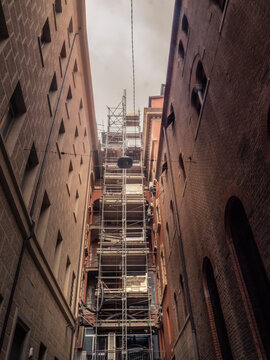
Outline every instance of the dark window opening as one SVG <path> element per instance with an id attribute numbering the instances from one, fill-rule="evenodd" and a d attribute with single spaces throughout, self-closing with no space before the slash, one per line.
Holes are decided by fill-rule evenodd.
<path id="1" fill-rule="evenodd" d="M 168 169 L 167 162 L 163 162 L 165 163 L 162 165 L 162 174 L 165 170 L 166 172 L 166 174 Z"/>
<path id="2" fill-rule="evenodd" d="M 75 134 L 75 138 L 78 137 L 79 133 L 78 135 L 78 129 L 76 125 Z"/>
<path id="3" fill-rule="evenodd" d="M 39 351 L 38 356 L 38 360 L 44 360 L 45 358 L 46 352 L 46 348 L 44 344 L 42 343 L 40 343 Z"/>
<path id="4" fill-rule="evenodd" d="M 0 41 L 3 40 L 7 39 L 9 36 L 5 19 L 4 13 L 1 2 L 0 5 Z"/>
<path id="5" fill-rule="evenodd" d="M 60 125 L 58 133 L 57 142 L 56 144 L 57 146 L 58 151 L 60 158 L 62 157 L 60 156 L 63 148 L 64 136 L 65 132 L 65 128 L 64 123 L 62 118 Z"/>
<path id="6" fill-rule="evenodd" d="M 31 192 L 33 188 L 33 183 L 35 178 L 38 162 L 39 164 L 37 153 L 35 147 L 34 143 L 31 148 L 30 152 L 22 180 L 21 187 L 24 194 L 25 196 L 27 191 L 29 193 Z"/>
<path id="7" fill-rule="evenodd" d="M 170 209 L 173 213 L 174 210 L 173 206 L 173 202 L 174 201 L 170 200 Z"/>
<path id="8" fill-rule="evenodd" d="M 73 301 L 74 285 L 75 281 L 75 276 L 74 271 L 72 275 L 71 285 L 70 294 L 69 305 L 71 308 Z"/>
<path id="9" fill-rule="evenodd" d="M 196 79 L 199 85 L 198 90 L 199 92 L 200 90 L 203 96 L 204 96 L 205 91 L 207 82 L 207 77 L 206 77 L 204 69 L 201 61 L 199 61 L 197 66 L 196 73 Z"/>
<path id="10" fill-rule="evenodd" d="M 211 307 L 213 313 L 215 325 L 216 330 L 219 342 L 220 350 L 222 354 L 223 359 L 233 359 L 228 338 L 227 331 L 224 318 L 219 295 L 212 266 L 210 261 L 207 257 L 204 262 L 204 272 L 206 279 L 206 283 L 208 292 L 210 297 Z"/>
<path id="11" fill-rule="evenodd" d="M 73 33 L 73 21 L 71 17 L 71 19 L 68 27 L 68 31 L 71 33 Z"/>
<path id="12" fill-rule="evenodd" d="M 182 154 L 180 152 L 179 157 L 179 165 L 183 175 L 184 179 L 185 181 L 186 179 L 186 175 L 184 163 Z"/>
<path id="13" fill-rule="evenodd" d="M 24 347 L 27 335 L 29 328 L 27 327 L 18 319 L 15 330 L 11 347 L 10 355 L 9 356 L 9 360 L 19 360 L 23 359 L 25 355 L 24 353 L 25 351 Z"/>
<path id="14" fill-rule="evenodd" d="M 183 44 L 181 40 L 180 40 L 178 48 L 178 53 L 181 59 L 184 59 L 185 53 Z"/>
<path id="15" fill-rule="evenodd" d="M 179 281 L 180 285 L 180 291 L 182 295 L 182 299 L 183 313 L 185 319 L 188 313 L 187 302 L 186 298 L 186 294 L 184 284 L 183 278 L 181 274 L 180 275 Z"/>
<path id="16" fill-rule="evenodd" d="M 194 107 L 196 111 L 198 116 L 199 116 L 201 109 L 201 103 L 199 99 L 197 91 L 194 89 L 193 89 L 191 97 L 191 103 L 193 107 Z"/>
<path id="17" fill-rule="evenodd" d="M 61 59 L 66 58 L 67 55 L 66 50 L 66 46 L 65 41 L 64 41 L 62 46 L 60 54 L 61 58 Z"/>
<path id="18" fill-rule="evenodd" d="M 171 103 L 170 109 L 170 113 L 168 117 L 167 118 L 167 128 L 170 124 L 174 124 L 175 120 L 175 115 L 173 106 Z"/>
<path id="19" fill-rule="evenodd" d="M 80 111 L 83 107 L 83 103 L 81 98 L 79 107 Z"/>
<path id="20" fill-rule="evenodd" d="M 62 11 L 62 5 L 61 0 L 55 0 L 55 10 L 57 13 L 61 13 Z"/>
<path id="21" fill-rule="evenodd" d="M 49 22 L 48 17 L 42 29 L 40 40 L 41 44 L 41 48 L 42 47 L 46 44 L 51 42 L 51 38 Z"/>
<path id="22" fill-rule="evenodd" d="M 189 29 L 189 25 L 186 15 L 183 15 L 182 22 L 182 31 L 186 34 L 188 34 Z"/>
<path id="23" fill-rule="evenodd" d="M 68 91 L 67 96 L 67 100 L 73 99 L 72 98 L 72 93 L 70 85 Z"/>
<path id="24" fill-rule="evenodd" d="M 214 4 L 216 4 L 223 12 L 225 4 L 226 0 L 212 0 Z"/>
<path id="25" fill-rule="evenodd" d="M 197 82 L 193 89 L 191 97 L 191 103 L 192 105 L 195 109 L 198 115 L 200 114 L 202 104 L 203 104 L 204 99 L 205 95 L 205 91 L 207 83 L 207 78 L 205 74 L 203 66 L 201 61 L 199 61 L 196 70 L 196 82 Z"/>
<path id="26" fill-rule="evenodd" d="M 77 60 L 75 60 L 74 67 L 73 66 L 73 71 L 74 73 L 78 72 Z"/>
<path id="27" fill-rule="evenodd" d="M 46 191 L 45 190 L 41 207 L 38 221 L 36 231 L 37 236 L 39 241 L 41 245 L 43 245 L 43 241 L 44 242 L 47 230 L 48 220 L 49 222 L 50 207 L 51 203 L 50 203 L 48 195 Z"/>
<path id="28" fill-rule="evenodd" d="M 0 131 L 4 139 L 7 140 L 7 139 L 14 124 L 15 119 L 19 117 L 25 113 L 26 112 L 26 108 L 21 88 L 19 81 L 12 95 L 5 113 L 0 122 Z"/>
<path id="29" fill-rule="evenodd" d="M 49 91 L 50 93 L 53 92 L 57 91 L 58 88 L 57 83 L 56 73 L 54 72 L 53 78 L 50 85 Z"/>
<path id="30" fill-rule="evenodd" d="M 270 284 L 255 240 L 244 208 L 240 200 L 236 198 L 231 198 L 228 205 L 226 217 L 229 225 L 230 234 L 233 242 L 243 277 L 247 290 L 256 321 L 264 348 L 268 358 L 270 358 L 270 314 L 269 310 L 270 298 Z"/>

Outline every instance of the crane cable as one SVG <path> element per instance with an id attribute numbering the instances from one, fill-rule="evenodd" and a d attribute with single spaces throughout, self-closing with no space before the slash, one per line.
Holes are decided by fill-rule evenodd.
<path id="1" fill-rule="evenodd" d="M 133 106 L 134 116 L 135 114 L 136 95 L 135 88 L 135 68 L 134 51 L 134 41 L 133 24 L 133 0 L 131 0 L 131 38 L 132 56 L 132 65 L 133 83 Z"/>

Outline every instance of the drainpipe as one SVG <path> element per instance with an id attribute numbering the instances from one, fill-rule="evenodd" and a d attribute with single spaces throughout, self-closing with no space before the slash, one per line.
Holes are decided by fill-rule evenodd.
<path id="1" fill-rule="evenodd" d="M 77 300 L 78 295 L 78 291 L 80 276 L 80 272 L 82 259 L 83 257 L 81 256 L 82 248 L 84 241 L 84 230 L 86 219 L 86 210 L 89 194 L 89 181 L 91 169 L 91 165 L 92 157 L 93 150 L 90 151 L 87 180 L 86 187 L 86 195 L 84 205 L 84 209 L 83 213 L 84 219 L 82 223 L 81 236 L 80 249 L 78 263 L 78 268 L 77 275 L 78 273 L 76 284 L 76 295 L 75 299 Z M 73 330 L 72 339 L 70 349 L 70 360 L 72 360 L 72 358 L 73 352 L 72 352 L 75 330 Z M 75 300 L 73 310 L 75 314 L 76 308 L 76 302 Z M 75 353 L 75 348 L 74 350 L 74 355 Z"/>
<path id="2" fill-rule="evenodd" d="M 71 57 L 74 47 L 75 41 L 77 37 L 80 33 L 80 28 L 79 31 L 74 34 L 74 36 L 69 56 L 63 80 L 57 102 L 47 142 L 44 155 L 42 162 L 34 195 L 33 201 L 30 212 L 30 217 L 32 220 L 32 224 L 31 231 L 29 236 L 23 240 L 23 242 L 16 270 L 10 295 L 7 310 L 5 316 L 3 327 L 1 332 L 0 343 L 0 353 L 1 353 L 5 336 L 7 326 L 9 318 L 17 284 L 21 268 L 24 253 L 29 240 L 34 237 L 34 226 L 35 224 L 32 218 L 34 212 L 37 199 L 45 166 L 49 149 L 51 139 L 54 127 L 56 120 L 56 116 L 58 112 L 59 106 L 60 101 L 67 74 L 67 71 L 69 67 Z"/>
<path id="3" fill-rule="evenodd" d="M 183 273 L 185 286 L 187 297 L 187 302 L 192 332 L 193 346 L 194 347 L 195 359 L 199 360 L 199 353 L 197 339 L 195 324 L 194 319 L 191 302 L 190 296 L 190 292 L 188 283 L 188 279 L 186 267 L 186 263 L 184 253 L 183 241 L 182 240 L 180 228 L 180 223 L 178 209 L 176 199 L 176 194 L 175 187 L 172 174 L 172 168 L 169 144 L 165 127 L 163 125 L 163 131 L 168 157 L 169 172 L 170 180 L 172 187 L 174 205 L 176 210 L 175 213 L 176 222 L 177 226 L 176 227 L 178 235 L 180 251 L 180 255 L 183 268 Z"/>

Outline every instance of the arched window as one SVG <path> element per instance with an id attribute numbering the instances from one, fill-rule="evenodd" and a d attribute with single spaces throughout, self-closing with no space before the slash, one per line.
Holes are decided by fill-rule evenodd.
<path id="1" fill-rule="evenodd" d="M 179 42 L 178 51 L 178 53 L 181 59 L 184 59 L 185 54 L 184 47 L 181 39 Z"/>
<path id="2" fill-rule="evenodd" d="M 210 323 L 211 330 L 215 349 L 217 357 L 219 359 L 221 355 L 223 359 L 233 359 L 228 338 L 225 322 L 221 305 L 218 291 L 214 274 L 212 266 L 210 260 L 207 258 L 205 258 L 203 266 L 204 278 L 204 290 Z M 214 318 L 214 323 L 210 320 Z"/>
<path id="3" fill-rule="evenodd" d="M 194 87 L 193 88 L 191 96 L 191 103 L 194 108 L 195 108 L 198 115 L 200 114 L 202 104 L 203 104 L 207 82 L 207 78 L 201 61 L 199 61 L 197 65 L 196 72 L 196 83 Z"/>
<path id="4" fill-rule="evenodd" d="M 184 164 L 182 153 L 180 153 L 179 156 L 179 165 L 183 175 L 184 181 L 186 180 L 186 174 Z"/>
<path id="5" fill-rule="evenodd" d="M 187 36 L 189 29 L 189 25 L 186 15 L 183 15 L 182 22 L 182 30 Z"/>
<path id="6" fill-rule="evenodd" d="M 228 234 L 233 243 L 243 278 L 247 291 L 264 348 L 268 358 L 270 357 L 270 313 L 269 309 L 270 299 L 270 284 L 255 240 L 244 208 L 240 200 L 233 196 L 229 201 L 227 205 L 225 218 L 227 223 L 227 228 Z"/>

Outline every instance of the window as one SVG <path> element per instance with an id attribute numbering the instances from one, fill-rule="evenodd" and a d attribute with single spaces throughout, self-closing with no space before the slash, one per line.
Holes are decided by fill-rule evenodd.
<path id="1" fill-rule="evenodd" d="M 61 160 L 61 153 L 63 148 L 64 140 L 65 128 L 64 123 L 62 118 L 60 125 L 58 133 L 57 141 L 56 144 L 59 157 Z"/>
<path id="2" fill-rule="evenodd" d="M 179 42 L 178 51 L 179 57 L 182 59 L 184 59 L 185 54 L 184 47 L 181 39 Z"/>
<path id="3" fill-rule="evenodd" d="M 63 241 L 62 236 L 60 232 L 61 231 L 58 231 L 56 243 L 55 248 L 54 258 L 53 271 L 56 278 L 58 277 L 60 264 L 62 248 Z"/>
<path id="4" fill-rule="evenodd" d="M 16 87 L 12 95 L 4 115 L 1 120 L 0 125 L 0 131 L 5 141 L 6 140 L 7 141 L 10 135 L 16 127 L 15 124 L 16 123 L 18 124 L 19 119 L 26 111 L 26 107 L 24 101 L 23 94 L 21 89 L 20 82 L 18 82 Z"/>
<path id="5" fill-rule="evenodd" d="M 25 169 L 21 184 L 21 187 L 26 204 L 27 203 L 29 202 L 30 196 L 32 192 L 37 172 L 38 168 L 38 163 L 39 163 L 34 143 L 33 142 L 29 155 Z"/>
<path id="6" fill-rule="evenodd" d="M 64 294 L 67 298 L 69 283 L 70 277 L 71 265 L 69 257 L 67 256 L 66 266 L 65 273 L 64 290 Z"/>
<path id="7" fill-rule="evenodd" d="M 191 97 L 191 102 L 193 107 L 195 108 L 198 115 L 200 114 L 202 104 L 203 104 L 207 82 L 207 80 L 202 63 L 203 62 L 199 61 L 196 70 L 196 82 L 197 82 L 193 89 Z"/>
<path id="8" fill-rule="evenodd" d="M 75 132 L 75 138 L 77 138 L 79 134 L 78 133 L 78 129 L 76 125 Z"/>
<path id="9" fill-rule="evenodd" d="M 85 127 L 84 133 L 84 137 L 88 136 L 87 135 L 87 131 Z"/>
<path id="10" fill-rule="evenodd" d="M 57 90 L 58 88 L 56 74 L 55 71 L 49 88 L 48 101 L 50 113 L 51 117 L 53 113 L 53 109 L 56 102 L 57 94 Z"/>
<path id="11" fill-rule="evenodd" d="M 63 68 L 64 62 L 67 56 L 66 47 L 65 41 L 64 40 L 60 53 L 59 60 L 60 72 L 62 78 L 63 76 Z"/>
<path id="12" fill-rule="evenodd" d="M 18 318 L 11 346 L 10 354 L 8 359 L 11 360 L 20 360 L 25 359 L 26 355 L 26 341 L 29 328 Z"/>
<path id="13" fill-rule="evenodd" d="M 225 4 L 226 0 L 213 0 L 211 1 L 215 4 L 223 11 Z"/>
<path id="14" fill-rule="evenodd" d="M 1 2 L 0 3 L 0 41 L 7 39 L 9 36 L 5 19 L 4 13 Z"/>
<path id="15" fill-rule="evenodd" d="M 170 113 L 168 117 L 167 118 L 167 128 L 170 124 L 174 124 L 175 120 L 175 115 L 173 106 L 171 103 L 170 109 Z"/>
<path id="16" fill-rule="evenodd" d="M 183 15 L 182 22 L 182 30 L 187 36 L 189 29 L 189 25 L 186 15 Z"/>
<path id="17" fill-rule="evenodd" d="M 75 222 L 77 222 L 78 213 L 79 203 L 79 194 L 77 189 L 76 191 L 75 202 L 74 213 L 73 211 L 74 217 Z"/>
<path id="18" fill-rule="evenodd" d="M 77 76 L 75 76 L 78 71 L 77 60 L 75 60 L 75 61 L 72 73 L 74 86 L 76 89 L 76 80 L 75 82 L 76 77 Z"/>
<path id="19" fill-rule="evenodd" d="M 46 350 L 46 348 L 44 344 L 42 343 L 40 343 L 39 351 L 38 356 L 38 360 L 45 360 Z"/>
<path id="20" fill-rule="evenodd" d="M 55 0 L 55 9 L 56 13 L 61 13 L 62 11 L 62 5 L 61 0 Z"/>
<path id="21" fill-rule="evenodd" d="M 79 109 L 80 111 L 83 107 L 83 103 L 82 98 L 80 101 Z"/>
<path id="22" fill-rule="evenodd" d="M 39 47 L 41 58 L 42 65 L 44 68 L 44 60 L 43 56 L 47 54 L 47 50 L 45 49 L 47 46 L 47 44 L 51 42 L 51 36 L 50 29 L 49 20 L 48 17 L 43 27 L 41 32 L 41 36 L 38 39 Z"/>
<path id="23" fill-rule="evenodd" d="M 174 210 L 173 206 L 173 202 L 171 199 L 170 201 L 170 209 L 172 212 L 173 214 Z"/>
<path id="24" fill-rule="evenodd" d="M 83 157 L 81 155 L 80 164 L 81 165 L 83 165 Z"/>
<path id="25" fill-rule="evenodd" d="M 73 303 L 73 298 L 75 294 L 74 293 L 75 276 L 74 272 L 73 271 L 72 275 L 71 286 L 70 293 L 69 306 L 71 307 Z"/>
<path id="26" fill-rule="evenodd" d="M 71 186 L 73 175 L 73 167 L 72 162 L 71 160 L 69 164 L 68 175 L 67 184 L 66 184 L 69 196 L 70 196 L 71 190 Z"/>
<path id="27" fill-rule="evenodd" d="M 69 85 L 67 96 L 67 101 L 72 99 L 72 93 L 71 88 Z"/>
<path id="28" fill-rule="evenodd" d="M 240 200 L 236 197 L 232 197 L 227 204 L 225 217 L 228 235 L 232 242 L 236 253 L 238 264 L 235 265 L 236 269 L 240 269 L 243 280 L 238 284 L 242 287 L 244 282 L 246 288 L 241 294 L 248 294 L 248 299 L 244 299 L 245 304 L 249 300 L 251 305 L 267 358 L 270 358 L 270 335 L 269 331 L 270 325 L 270 315 L 269 311 L 270 297 L 270 283 L 255 240 L 244 208 Z"/>
<path id="29" fill-rule="evenodd" d="M 67 32 L 68 32 L 68 38 L 69 48 L 71 45 L 70 38 L 70 34 L 73 33 L 73 21 L 71 17 L 71 20 L 70 20 Z"/>
<path id="30" fill-rule="evenodd" d="M 36 231 L 37 237 L 41 246 L 43 245 L 45 238 L 45 234 L 46 236 L 48 222 L 49 218 L 50 210 L 50 205 L 51 205 L 46 191 L 45 190 L 41 207 L 38 221 Z"/>
<path id="31" fill-rule="evenodd" d="M 203 268 L 205 278 L 204 285 L 205 298 L 207 307 L 211 330 L 215 349 L 217 357 L 219 359 L 221 354 L 223 359 L 233 359 L 228 338 L 227 331 L 224 318 L 219 296 L 218 290 L 212 266 L 210 260 L 207 258 L 205 258 Z M 219 339 L 217 344 L 216 337 Z M 214 319 L 214 322 L 210 320 Z"/>
<path id="32" fill-rule="evenodd" d="M 165 161 L 162 166 L 162 174 L 165 170 L 166 174 L 167 174 L 168 167 L 167 162 L 168 161 Z"/>
<path id="33" fill-rule="evenodd" d="M 182 153 L 180 153 L 179 156 L 179 162 L 180 170 L 181 170 L 184 181 L 186 180 L 186 175 L 184 163 Z"/>

